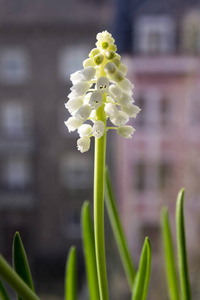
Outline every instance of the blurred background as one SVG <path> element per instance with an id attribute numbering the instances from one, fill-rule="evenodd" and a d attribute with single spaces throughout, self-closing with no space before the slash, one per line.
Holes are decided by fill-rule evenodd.
<path id="1" fill-rule="evenodd" d="M 69 133 L 63 122 L 69 117 L 64 106 L 70 87 L 70 74 L 82 68 L 82 62 L 96 43 L 96 34 L 100 31 L 107 30 L 112 33 L 118 47 L 118 52 L 123 56 L 122 61 L 129 66 L 128 78 L 135 84 L 134 95 L 135 103 L 143 110 L 132 123 L 136 130 L 132 140 L 128 140 L 118 137 L 116 133 L 108 133 L 107 161 L 112 177 L 117 203 L 134 261 L 137 267 L 144 236 L 149 236 L 152 244 L 153 256 L 152 273 L 148 300 L 168 300 L 165 281 L 160 228 L 161 207 L 168 205 L 175 236 L 174 220 L 176 195 L 181 187 L 186 187 L 185 215 L 193 300 L 200 299 L 200 195 L 200 6 L 197 0 L 98 0 L 0 0 L 0 251 L 10 263 L 13 234 L 18 230 L 21 235 L 30 263 L 37 292 L 43 300 L 58 300 L 63 298 L 64 275 L 66 258 L 70 245 L 76 245 L 78 252 L 79 286 L 79 300 L 88 299 L 88 295 L 82 250 L 80 219 L 81 206 L 86 199 L 92 201 L 93 171 L 93 149 L 83 155 L 76 150 L 77 133 Z M 130 295 L 109 222 L 106 215 L 106 245 L 109 283 L 111 299 L 120 300 L 130 299 Z"/>

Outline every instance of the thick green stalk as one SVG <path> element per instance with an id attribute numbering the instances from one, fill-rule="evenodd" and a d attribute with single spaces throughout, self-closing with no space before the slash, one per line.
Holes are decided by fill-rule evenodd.
<path id="1" fill-rule="evenodd" d="M 95 152 L 94 175 L 94 222 L 95 242 L 96 260 L 97 264 L 98 280 L 101 300 L 109 300 L 107 280 L 106 264 L 105 251 L 104 228 L 104 180 L 105 168 L 106 146 L 106 130 L 104 134 L 101 138 L 95 138 Z M 104 110 L 104 104 L 97 110 L 97 119 L 103 121 L 106 126 L 106 116 Z M 105 100 L 106 94 L 104 94 L 104 102 Z"/>

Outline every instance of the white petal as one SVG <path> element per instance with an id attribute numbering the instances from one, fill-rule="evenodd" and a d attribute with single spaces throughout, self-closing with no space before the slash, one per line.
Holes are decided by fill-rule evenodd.
<path id="1" fill-rule="evenodd" d="M 89 66 L 85 68 L 81 71 L 81 73 L 82 75 L 86 81 L 90 81 L 94 76 L 96 72 L 96 69 L 94 67 L 90 66 Z"/>
<path id="2" fill-rule="evenodd" d="M 139 113 L 141 109 L 137 106 L 132 104 L 130 104 L 126 106 L 122 106 L 121 108 L 123 112 L 127 113 L 129 117 L 134 117 L 135 119 L 138 113 Z"/>
<path id="3" fill-rule="evenodd" d="M 127 73 L 128 68 L 127 67 L 125 64 L 121 63 L 118 68 L 121 72 L 123 72 L 124 75 L 128 74 Z"/>
<path id="4" fill-rule="evenodd" d="M 74 116 L 81 121 L 84 122 L 87 120 L 90 115 L 92 108 L 89 106 L 91 105 L 85 104 L 79 108 L 76 112 Z"/>
<path id="5" fill-rule="evenodd" d="M 90 146 L 90 138 L 88 136 L 84 136 L 80 138 L 77 140 L 77 147 L 80 152 L 83 153 L 89 150 Z"/>
<path id="6" fill-rule="evenodd" d="M 118 114 L 119 111 L 118 110 L 115 104 L 109 103 L 106 104 L 104 109 L 106 114 L 108 117 L 112 117 Z"/>
<path id="7" fill-rule="evenodd" d="M 100 77 L 97 81 L 97 85 L 96 83 L 97 90 L 101 92 L 102 93 L 108 92 L 109 86 L 109 81 L 107 77 L 101 76 L 103 77 Z"/>
<path id="8" fill-rule="evenodd" d="M 72 93 L 75 93 L 76 96 L 81 96 L 85 94 L 86 94 L 86 93 L 88 90 L 90 86 L 90 84 L 86 81 L 81 81 L 75 84 L 75 85 L 71 87 Z"/>
<path id="9" fill-rule="evenodd" d="M 126 78 L 124 78 L 120 83 L 119 81 L 118 86 L 123 90 L 128 93 L 134 88 L 134 85 Z"/>
<path id="10" fill-rule="evenodd" d="M 117 102 L 121 105 L 125 106 L 130 104 L 130 103 L 134 102 L 133 98 L 129 95 L 125 93 L 123 93 L 122 97 L 117 100 Z"/>
<path id="11" fill-rule="evenodd" d="M 87 136 L 91 135 L 92 131 L 92 126 L 88 124 L 84 124 L 82 125 L 78 128 L 78 132 L 80 136 L 80 137 Z"/>
<path id="12" fill-rule="evenodd" d="M 117 83 L 119 83 L 123 81 L 124 79 L 124 73 L 119 70 L 117 70 L 114 74 L 110 74 L 110 76 L 112 79 L 113 80 Z"/>
<path id="13" fill-rule="evenodd" d="M 111 62 L 109 62 L 105 65 L 104 70 L 105 70 L 107 74 L 114 74 L 117 70 L 117 68 L 115 64 Z"/>
<path id="14" fill-rule="evenodd" d="M 94 59 L 89 58 L 83 61 L 83 67 L 85 68 L 91 66 L 95 66 L 95 64 L 93 60 Z"/>
<path id="15" fill-rule="evenodd" d="M 104 122 L 99 120 L 100 121 L 97 121 L 94 123 L 92 131 L 94 136 L 98 138 L 102 137 L 104 133 L 105 129 L 105 125 Z"/>
<path id="16" fill-rule="evenodd" d="M 109 90 L 109 91 L 112 97 L 113 96 L 115 98 L 121 98 L 123 94 L 122 91 L 117 85 L 114 84 L 110 85 Z"/>
<path id="17" fill-rule="evenodd" d="M 65 103 L 65 106 L 71 114 L 75 111 L 80 107 L 83 105 L 83 101 L 82 97 L 79 97 L 75 98 L 69 99 L 67 103 Z"/>
<path id="18" fill-rule="evenodd" d="M 127 114 L 121 111 L 119 111 L 118 114 L 112 117 L 110 117 L 110 121 L 116 126 L 123 126 L 128 122 L 129 118 Z"/>
<path id="19" fill-rule="evenodd" d="M 78 119 L 74 117 L 70 117 L 67 121 L 64 122 L 65 124 L 68 128 L 69 132 L 74 131 L 80 126 L 81 126 L 82 122 Z"/>
<path id="20" fill-rule="evenodd" d="M 70 79 L 74 85 L 75 84 L 78 83 L 80 81 L 84 80 L 84 78 L 82 74 L 81 75 L 81 71 L 78 71 L 76 72 L 72 74 L 71 73 Z"/>
<path id="21" fill-rule="evenodd" d="M 91 94 L 91 96 L 89 102 L 90 106 L 95 109 L 99 108 L 101 106 L 103 99 L 103 95 L 100 91 L 96 90 Z"/>
<path id="22" fill-rule="evenodd" d="M 118 127 L 117 130 L 118 134 L 126 138 L 132 138 L 132 134 L 134 133 L 135 129 L 131 126 L 121 126 L 123 127 Z"/>

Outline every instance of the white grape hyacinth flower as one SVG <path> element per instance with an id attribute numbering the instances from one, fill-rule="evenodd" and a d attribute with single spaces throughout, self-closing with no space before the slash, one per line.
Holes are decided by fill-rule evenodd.
<path id="1" fill-rule="evenodd" d="M 132 98 L 134 85 L 126 77 L 128 67 L 121 62 L 121 57 L 117 52 L 115 41 L 111 34 L 106 31 L 97 34 L 97 38 L 96 47 L 91 50 L 88 56 L 83 62 L 83 69 L 77 71 L 70 76 L 72 83 L 71 91 L 68 97 L 69 99 L 65 105 L 71 115 L 65 124 L 68 128 L 69 132 L 77 130 L 80 137 L 77 141 L 77 148 L 82 153 L 88 151 L 90 147 L 90 140 L 92 136 L 98 139 L 102 137 L 108 129 L 116 129 L 118 134 L 126 138 L 131 138 L 135 130 L 133 127 L 127 124 L 130 118 L 135 118 L 140 111 L 140 108 L 134 104 L 134 99 Z M 108 122 L 112 123 L 112 126 L 107 125 Z"/>

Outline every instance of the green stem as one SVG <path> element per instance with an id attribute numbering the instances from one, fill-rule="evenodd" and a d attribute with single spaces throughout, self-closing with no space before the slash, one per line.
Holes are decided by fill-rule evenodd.
<path id="1" fill-rule="evenodd" d="M 108 300 L 109 298 L 107 280 L 106 264 L 105 251 L 104 228 L 104 180 L 105 168 L 106 146 L 106 130 L 104 134 L 101 138 L 95 138 L 95 152 L 94 175 L 94 222 L 95 242 L 96 260 L 97 266 L 98 280 L 101 300 Z M 106 126 L 106 116 L 104 110 L 104 104 L 97 110 L 97 119 L 103 121 Z M 105 100 L 106 94 L 104 94 L 104 102 Z"/>

